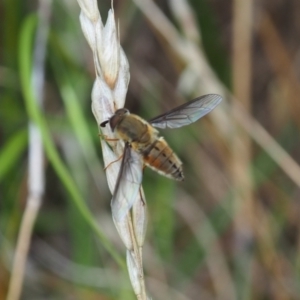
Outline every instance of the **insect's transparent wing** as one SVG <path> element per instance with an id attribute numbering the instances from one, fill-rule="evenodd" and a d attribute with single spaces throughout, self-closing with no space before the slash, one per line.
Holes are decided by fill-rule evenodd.
<path id="1" fill-rule="evenodd" d="M 152 126 L 160 128 L 178 128 L 183 126 L 188 125 L 196 121 L 208 113 L 212 110 L 221 102 L 222 98 L 220 95 L 214 94 L 209 94 L 197 98 L 175 108 L 170 111 L 150 120 L 149 122 Z"/>
<path id="2" fill-rule="evenodd" d="M 142 176 L 143 162 L 139 154 L 131 149 L 127 142 L 125 145 L 122 161 L 115 188 L 111 204 L 112 209 L 112 213 L 115 220 L 119 221 L 123 219 L 139 196 L 139 191 L 142 180 Z"/>

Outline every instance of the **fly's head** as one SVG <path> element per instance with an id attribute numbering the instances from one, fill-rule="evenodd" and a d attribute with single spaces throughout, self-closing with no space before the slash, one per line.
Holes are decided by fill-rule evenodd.
<path id="1" fill-rule="evenodd" d="M 100 124 L 101 127 L 105 127 L 107 123 L 109 123 L 112 131 L 114 132 L 115 129 L 118 125 L 124 118 L 125 116 L 130 114 L 129 110 L 125 108 L 121 108 L 121 109 L 116 110 L 114 115 L 108 120 L 105 121 Z"/>

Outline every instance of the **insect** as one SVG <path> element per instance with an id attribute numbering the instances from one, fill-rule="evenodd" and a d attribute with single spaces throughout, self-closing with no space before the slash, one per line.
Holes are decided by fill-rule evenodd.
<path id="1" fill-rule="evenodd" d="M 164 139 L 154 127 L 163 128 L 178 128 L 193 123 L 208 113 L 218 105 L 222 99 L 221 95 L 212 94 L 208 94 L 190 101 L 152 119 L 148 122 L 136 115 L 130 113 L 128 109 L 124 108 L 118 109 L 111 118 L 101 123 L 100 126 L 104 127 L 109 123 L 111 129 L 114 133 L 117 139 L 123 140 L 125 144 L 121 165 L 111 203 L 113 215 L 115 219 L 120 220 L 125 216 L 137 198 L 142 180 L 142 172 L 144 164 L 164 175 L 170 178 L 180 181 L 184 180 L 182 167 L 182 163 L 177 156 Z"/>

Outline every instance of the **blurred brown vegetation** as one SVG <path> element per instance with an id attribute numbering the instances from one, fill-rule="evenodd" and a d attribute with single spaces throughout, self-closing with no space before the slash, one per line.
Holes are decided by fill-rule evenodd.
<path id="1" fill-rule="evenodd" d="M 300 0 L 223 1 L 193 0 L 183 2 L 189 7 L 191 15 L 182 19 L 173 11 L 177 1 L 155 1 L 158 6 L 183 40 L 187 40 L 205 54 L 208 64 L 217 75 L 218 80 L 204 81 L 212 75 L 202 71 L 203 79 L 193 75 L 186 60 L 163 34 L 164 27 L 157 28 L 131 1 L 114 1 L 115 15 L 119 22 L 121 43 L 130 63 L 131 77 L 126 105 L 131 111 L 148 119 L 200 94 L 224 91 L 224 102 L 209 116 L 185 129 L 162 132 L 184 163 L 185 183 L 180 185 L 146 169 L 143 184 L 149 208 L 149 222 L 144 257 L 147 289 L 154 299 L 269 299 L 275 300 L 300 299 L 300 176 L 300 127 L 300 17 Z M 126 273 L 121 271 L 74 205 L 51 165 L 46 157 L 46 189 L 41 210 L 34 229 L 21 299 L 134 299 Z M 81 31 L 78 19 L 79 10 L 77 2 L 57 2 L 52 3 L 51 36 L 47 51 L 45 117 L 58 150 L 98 223 L 122 257 L 125 249 L 119 240 L 111 219 L 109 203 L 111 197 L 106 186 L 106 180 L 101 168 L 96 170 L 96 181 L 90 170 L 95 161 L 86 161 L 68 118 L 60 91 L 58 73 L 66 73 L 77 95 L 99 159 L 98 164 L 102 162 L 97 126 L 90 110 L 90 93 L 94 77 L 92 56 Z M 2 150 L 28 125 L 28 119 L 20 85 L 18 69 L 18 38 L 24 20 L 30 12 L 35 12 L 37 4 L 17 0 L 0 4 L 1 27 L 0 54 L 0 138 Z M 16 144 L 19 151 L 0 152 L 0 299 L 5 299 L 10 275 L 12 256 L 26 199 L 27 163 L 27 143 L 25 137 Z M 106 19 L 110 1 L 98 1 L 102 19 Z M 256 139 L 263 128 L 273 139 L 272 144 L 262 137 L 263 143 Z M 237 116 L 240 103 L 245 117 Z M 289 155 L 281 155 L 274 144 Z M 15 159 L 6 166 L 13 154 Z"/>

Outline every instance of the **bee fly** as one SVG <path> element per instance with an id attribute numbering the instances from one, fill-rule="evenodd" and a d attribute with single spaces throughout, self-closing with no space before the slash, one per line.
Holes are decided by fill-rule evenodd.
<path id="1" fill-rule="evenodd" d="M 145 164 L 161 174 L 173 179 L 180 181 L 184 180 L 181 161 L 163 138 L 159 136 L 159 132 L 153 127 L 164 128 L 178 128 L 193 123 L 208 113 L 218 105 L 223 100 L 221 96 L 214 94 L 208 94 L 195 99 L 173 109 L 152 119 L 148 122 L 136 115 L 130 113 L 128 109 L 124 108 L 118 109 L 110 119 L 105 121 L 99 125 L 104 128 L 108 122 L 117 139 L 124 140 L 125 146 L 122 161 L 112 201 L 113 214 L 115 218 L 122 219 L 131 207 L 134 202 L 137 198 L 142 179 L 142 169 Z M 121 204 L 125 198 L 125 205 Z"/>

